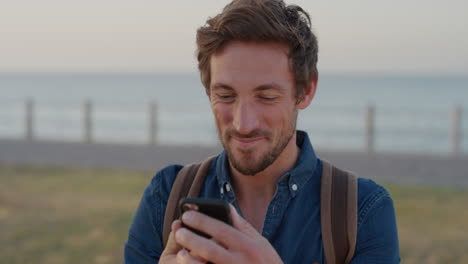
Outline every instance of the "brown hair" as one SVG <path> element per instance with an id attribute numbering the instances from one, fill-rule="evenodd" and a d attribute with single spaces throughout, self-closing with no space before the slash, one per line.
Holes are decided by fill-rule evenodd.
<path id="1" fill-rule="evenodd" d="M 317 76 L 318 45 L 316 37 L 311 30 L 310 16 L 301 7 L 294 5 L 287 5 L 281 0 L 234 0 L 225 7 L 221 13 L 207 20 L 206 25 L 198 29 L 196 37 L 198 66 L 202 82 L 208 95 L 211 80 L 210 65 L 210 57 L 219 50 L 227 43 L 232 40 L 263 42 L 279 42 L 287 44 L 289 48 L 289 56 L 295 80 L 296 90 L 296 96 L 298 100 L 302 97 L 308 83 Z"/>

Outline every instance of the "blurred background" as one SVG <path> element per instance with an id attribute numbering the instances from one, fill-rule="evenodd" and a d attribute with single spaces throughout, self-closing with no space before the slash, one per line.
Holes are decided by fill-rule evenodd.
<path id="1" fill-rule="evenodd" d="M 128 229 L 142 193 L 157 169 L 172 163 L 187 164 L 221 151 L 208 101 L 199 79 L 195 56 L 195 32 L 209 17 L 216 15 L 229 2 L 216 0 L 190 1 L 101 1 L 12 1 L 0 0 L 0 234 L 0 263 L 121 263 Z M 298 128 L 307 131 L 320 156 L 363 177 L 373 178 L 391 191 L 397 212 L 402 263 L 468 263 L 468 230 L 468 162 L 468 2 L 459 0 L 439 1 L 426 0 L 381 2 L 367 0 L 357 3 L 334 3 L 319 1 L 287 1 L 301 6 L 311 15 L 313 28 L 319 39 L 319 87 L 312 105 L 299 115 Z"/>

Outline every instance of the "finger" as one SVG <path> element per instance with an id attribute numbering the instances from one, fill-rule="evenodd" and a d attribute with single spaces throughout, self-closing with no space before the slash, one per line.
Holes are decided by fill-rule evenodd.
<path id="1" fill-rule="evenodd" d="M 176 259 L 177 263 L 182 264 L 204 264 L 205 262 L 194 257 L 190 255 L 190 253 L 186 251 L 188 250 L 182 249 L 177 253 Z"/>
<path id="2" fill-rule="evenodd" d="M 243 218 L 238 214 L 236 209 L 230 203 L 230 211 L 233 224 L 234 227 L 243 233 L 252 238 L 257 239 L 262 236 L 257 232 L 257 231 L 248 221 Z"/>
<path id="3" fill-rule="evenodd" d="M 198 212 L 194 211 L 187 211 L 182 215 L 182 219 L 183 223 L 195 229 L 210 235 L 213 239 L 227 248 L 239 248 L 244 241 L 247 240 L 246 235 L 229 225 L 223 222 Z"/>
<path id="4" fill-rule="evenodd" d="M 174 232 L 178 230 L 178 229 L 182 227 L 182 224 L 180 220 L 175 220 L 171 225 L 171 231 Z"/>
<path id="5" fill-rule="evenodd" d="M 211 239 L 207 239 L 192 232 L 185 228 L 181 228 L 176 232 L 175 237 L 178 244 L 190 251 L 190 254 L 215 263 L 221 263 L 227 259 L 230 255 L 228 251 L 223 247 Z"/>
<path id="6" fill-rule="evenodd" d="M 162 251 L 162 256 L 167 255 L 173 255 L 177 253 L 181 248 L 180 245 L 177 244 L 175 238 L 175 232 L 182 227 L 181 222 L 180 220 L 175 220 L 171 225 L 171 232 L 170 232 L 166 246 L 163 252 Z"/>

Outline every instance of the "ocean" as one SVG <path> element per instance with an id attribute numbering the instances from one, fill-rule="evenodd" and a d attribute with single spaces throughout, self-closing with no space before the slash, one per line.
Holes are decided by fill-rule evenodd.
<path id="1" fill-rule="evenodd" d="M 25 103 L 28 98 L 35 101 L 35 136 L 40 140 L 83 141 L 83 103 L 89 99 L 93 105 L 93 135 L 96 142 L 146 144 L 149 137 L 149 104 L 154 101 L 157 105 L 157 139 L 160 143 L 173 144 L 214 145 L 219 143 L 208 99 L 196 73 L 130 73 L 22 74 L 0 74 L 0 138 L 10 139 L 20 139 L 25 137 Z M 372 104 L 375 108 L 375 151 L 449 153 L 451 149 L 450 131 L 451 127 L 450 114 L 457 105 L 461 110 L 461 151 L 468 154 L 468 77 L 454 76 L 343 75 L 333 74 L 321 74 L 317 93 L 311 105 L 299 113 L 298 128 L 307 131 L 314 145 L 320 149 L 343 150 L 365 150 L 365 107 Z"/>

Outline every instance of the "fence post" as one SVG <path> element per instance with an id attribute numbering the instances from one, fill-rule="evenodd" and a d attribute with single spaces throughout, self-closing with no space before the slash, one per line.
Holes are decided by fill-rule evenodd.
<path id="1" fill-rule="evenodd" d="M 374 152 L 375 134 L 375 107 L 369 104 L 365 106 L 365 137 L 366 151 L 369 153 Z"/>
<path id="2" fill-rule="evenodd" d="M 151 102 L 149 105 L 149 141 L 150 145 L 154 145 L 156 144 L 157 128 L 157 105 L 155 102 Z"/>
<path id="3" fill-rule="evenodd" d="M 451 124 L 450 131 L 451 153 L 452 155 L 456 155 L 460 153 L 461 137 L 461 110 L 460 106 L 454 106 L 450 114 L 450 118 Z"/>
<path id="4" fill-rule="evenodd" d="M 26 112 L 25 119 L 25 126 L 26 130 L 25 132 L 26 140 L 29 141 L 34 141 L 35 137 L 34 132 L 34 110 L 35 106 L 34 101 L 31 97 L 26 100 L 25 109 L 25 114 Z"/>
<path id="5" fill-rule="evenodd" d="M 84 115 L 84 139 L 85 143 L 92 143 L 93 141 L 92 128 L 93 123 L 92 122 L 92 103 L 90 100 L 86 100 L 83 107 Z"/>

